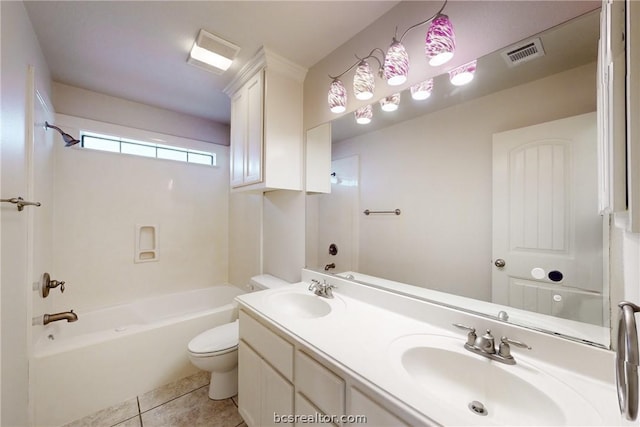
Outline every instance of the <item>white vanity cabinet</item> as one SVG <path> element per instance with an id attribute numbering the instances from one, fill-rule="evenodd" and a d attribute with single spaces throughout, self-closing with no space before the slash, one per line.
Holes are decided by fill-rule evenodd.
<path id="1" fill-rule="evenodd" d="M 294 388 L 291 382 L 293 374 L 293 345 L 267 328 L 241 310 L 240 315 L 240 337 L 238 355 L 239 370 L 238 372 L 239 386 L 238 404 L 240 413 L 249 427 L 275 425 L 275 415 L 290 415 L 294 413 Z"/>
<path id="2" fill-rule="evenodd" d="M 296 341 L 271 323 L 259 320 L 260 316 L 240 309 L 239 373 L 239 393 L 238 400 L 239 412 L 249 427 L 282 425 L 308 425 L 341 426 L 364 424 L 363 420 L 354 417 L 364 416 L 368 426 L 398 426 L 419 425 L 415 420 L 405 421 L 407 414 L 390 402 L 367 391 L 367 386 L 340 367 L 322 358 L 316 356 L 310 348 Z"/>
<path id="3" fill-rule="evenodd" d="M 302 121 L 303 99 L 303 81 L 307 70 L 263 48 L 238 74 L 225 90 L 231 101 L 230 158 L 230 186 L 235 191 L 251 190 L 264 191 L 279 189 L 302 190 L 303 160 L 303 128 Z"/>

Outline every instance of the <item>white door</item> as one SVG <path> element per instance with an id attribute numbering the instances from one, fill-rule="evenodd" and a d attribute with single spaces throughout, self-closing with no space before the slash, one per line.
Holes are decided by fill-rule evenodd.
<path id="1" fill-rule="evenodd" d="M 602 217 L 598 214 L 596 117 L 595 112 L 496 134 L 493 138 L 493 249 L 492 302 L 555 315 L 553 303 L 563 303 L 562 295 L 553 291 L 572 291 L 572 295 L 601 297 L 603 278 L 602 239 Z"/>

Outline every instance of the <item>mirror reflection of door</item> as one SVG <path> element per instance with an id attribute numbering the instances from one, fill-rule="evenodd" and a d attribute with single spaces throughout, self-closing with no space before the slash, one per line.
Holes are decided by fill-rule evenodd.
<path id="1" fill-rule="evenodd" d="M 598 214 L 597 191 L 597 141 L 595 112 L 495 134 L 493 140 L 493 245 L 492 302 L 537 312 L 599 325 L 603 325 L 603 217 Z"/>

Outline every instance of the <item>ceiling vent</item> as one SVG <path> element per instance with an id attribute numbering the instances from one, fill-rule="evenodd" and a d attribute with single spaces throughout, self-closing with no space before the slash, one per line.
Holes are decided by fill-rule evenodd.
<path id="1" fill-rule="evenodd" d="M 510 47 L 500 53 L 507 63 L 510 68 L 520 64 L 545 55 L 541 40 L 538 37 Z"/>

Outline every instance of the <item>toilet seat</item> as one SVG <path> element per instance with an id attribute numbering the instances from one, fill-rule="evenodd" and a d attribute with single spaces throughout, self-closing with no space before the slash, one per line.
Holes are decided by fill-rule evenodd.
<path id="1" fill-rule="evenodd" d="M 188 345 L 188 349 L 191 354 L 197 357 L 204 357 L 224 354 L 236 350 L 238 346 L 239 338 L 239 324 L 237 319 L 236 321 L 210 329 L 198 335 L 191 340 Z"/>

